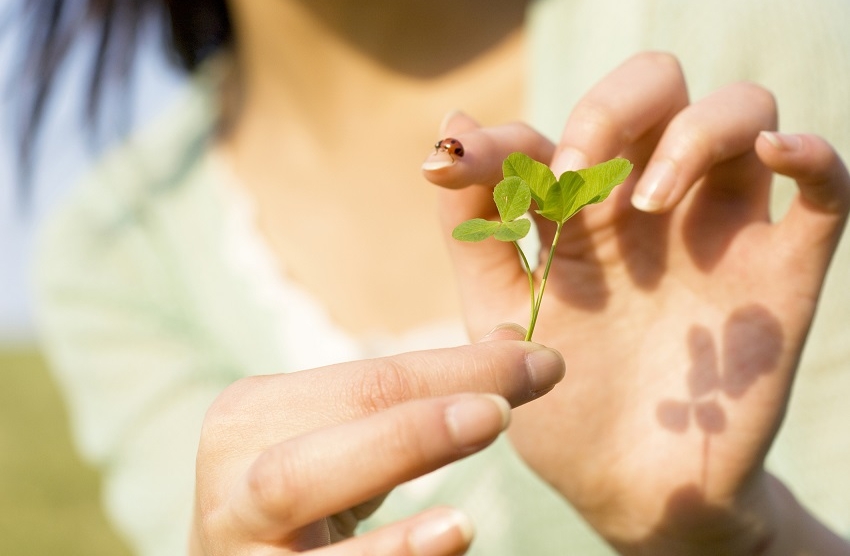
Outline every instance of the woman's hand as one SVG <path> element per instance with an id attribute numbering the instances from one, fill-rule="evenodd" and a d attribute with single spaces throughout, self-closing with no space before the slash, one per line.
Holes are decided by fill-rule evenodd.
<path id="1" fill-rule="evenodd" d="M 350 540 L 359 521 L 377 509 L 386 493 L 397 485 L 480 450 L 493 441 L 508 423 L 510 405 L 520 405 L 549 391 L 564 375 L 564 363 L 557 352 L 526 342 L 500 340 L 513 335 L 510 328 L 501 327 L 474 346 L 418 352 L 369 361 L 354 362 L 290 374 L 253 377 L 239 381 L 222 393 L 206 415 L 197 459 L 196 506 L 191 545 L 193 555 L 235 554 L 282 555 L 303 551 L 322 556 L 342 555 L 433 556 L 462 554 L 473 536 L 466 516 L 451 508 L 437 508 Z"/>
<path id="2" fill-rule="evenodd" d="M 752 554 L 778 545 L 783 535 L 787 494 L 761 467 L 785 410 L 797 362 L 813 315 L 824 276 L 850 208 L 850 177 L 831 146 L 816 136 L 761 133 L 775 128 L 777 116 L 773 96 L 753 84 L 737 83 L 690 104 L 681 70 L 673 57 L 652 53 L 630 59 L 589 92 L 574 110 L 556 147 L 522 124 L 482 130 L 462 113 L 447 120 L 442 132 L 461 141 L 466 153 L 450 165 L 434 154 L 423 167 L 429 180 L 443 186 L 441 207 L 446 234 L 469 217 L 496 218 L 491 189 L 501 177 L 501 160 L 512 151 L 522 151 L 552 166 L 556 175 L 622 155 L 636 164 L 631 178 L 600 205 L 588 207 L 566 224 L 549 277 L 535 338 L 560 350 L 578 374 L 548 396 L 515 412 L 510 437 L 527 462 L 566 497 L 622 553 L 683 554 Z M 480 245 L 450 241 L 471 334 L 476 335 L 495 322 L 523 320 L 528 312 L 528 283 L 512 245 L 489 240 Z M 783 218 L 771 223 L 767 205 L 773 171 L 795 178 L 799 192 Z M 554 232 L 551 223 L 537 218 L 542 245 L 548 246 Z"/>

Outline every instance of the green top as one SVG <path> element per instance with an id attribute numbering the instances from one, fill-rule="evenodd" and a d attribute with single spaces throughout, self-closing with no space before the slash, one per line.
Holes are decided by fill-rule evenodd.
<path id="1" fill-rule="evenodd" d="M 245 267 L 231 227 L 238 206 L 208 149 L 214 114 L 210 84 L 200 77 L 165 117 L 103 160 L 53 219 L 42 238 L 37 274 L 44 342 L 69 403 L 74 433 L 82 453 L 103 471 L 106 510 L 140 555 L 184 554 L 192 502 L 194 458 L 200 424 L 207 406 L 227 384 L 245 375 L 303 369 L 308 362 L 299 354 L 298 342 L 313 335 L 327 341 L 329 357 L 345 359 L 373 353 L 332 326 L 309 300 L 263 290 L 252 270 Z M 717 0 L 710 2 L 675 0 L 538 0 L 530 10 L 531 63 L 529 117 L 534 125 L 556 138 L 571 106 L 592 84 L 634 52 L 653 48 L 672 51 L 683 61 L 693 99 L 731 81 L 747 79 L 762 83 L 778 95 L 784 130 L 820 132 L 850 158 L 850 38 L 843 26 L 850 20 L 850 3 L 836 0 Z M 771 457 L 771 466 L 814 511 L 839 531 L 850 533 L 850 481 L 845 480 L 850 451 L 848 393 L 850 389 L 850 343 L 842 336 L 850 305 L 846 284 L 850 281 L 850 245 L 845 241 L 836 260 L 804 359 L 785 427 Z M 482 453 L 395 491 L 369 525 L 378 525 L 435 503 L 456 505 L 470 512 L 479 531 L 471 555 L 602 555 L 610 552 L 566 505 L 524 467 L 504 439 Z M 311 314 L 303 331 L 286 325 L 290 313 Z M 794 190 L 782 186 L 777 205 Z"/>

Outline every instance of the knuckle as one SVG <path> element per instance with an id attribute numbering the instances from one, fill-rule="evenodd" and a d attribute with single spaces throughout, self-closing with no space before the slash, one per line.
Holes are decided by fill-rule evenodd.
<path id="1" fill-rule="evenodd" d="M 249 398 L 249 393 L 256 388 L 260 377 L 246 377 L 233 382 L 220 392 L 208 408 L 203 421 L 202 431 L 208 434 L 225 432 L 243 421 L 240 417 L 246 411 L 245 400 Z"/>
<path id="2" fill-rule="evenodd" d="M 761 128 L 771 129 L 776 127 L 778 120 L 778 103 L 776 97 L 773 92 L 761 85 L 751 82 L 746 81 L 737 84 L 748 98 L 753 108 L 752 112 L 758 121 Z"/>
<path id="3" fill-rule="evenodd" d="M 680 160 L 685 158 L 688 153 L 706 153 L 712 161 L 722 158 L 721 143 L 715 140 L 711 132 L 702 125 L 692 119 L 689 114 L 683 112 L 676 115 L 668 126 L 668 133 L 673 139 L 668 155 L 671 160 Z"/>
<path id="4" fill-rule="evenodd" d="M 684 73 L 679 59 L 671 53 L 663 51 L 646 51 L 636 55 L 635 59 L 643 63 L 653 66 L 656 70 L 672 77 L 684 80 Z"/>
<path id="5" fill-rule="evenodd" d="M 358 388 L 361 404 L 368 414 L 384 410 L 397 404 L 414 398 L 421 389 L 414 376 L 391 358 L 375 359 L 360 376 Z"/>
<path id="6" fill-rule="evenodd" d="M 538 132 L 531 126 L 527 123 L 523 121 L 515 121 L 510 125 L 515 128 L 515 133 L 519 136 L 524 138 L 528 140 L 533 140 L 538 138 L 539 136 Z"/>
<path id="7" fill-rule="evenodd" d="M 776 98 L 772 91 L 761 85 L 750 81 L 742 81 L 737 84 L 752 100 L 764 109 L 773 112 L 777 111 L 777 103 Z"/>
<path id="8" fill-rule="evenodd" d="M 520 149 L 536 160 L 543 161 L 547 161 L 551 159 L 553 146 L 549 140 L 539 133 L 540 132 L 526 122 L 521 121 L 517 121 L 510 124 L 514 136 L 521 147 Z"/>
<path id="9" fill-rule="evenodd" d="M 264 452 L 257 458 L 247 474 L 246 481 L 249 497 L 257 509 L 263 514 L 275 516 L 276 520 L 285 523 L 291 521 L 295 511 L 295 501 L 301 499 L 298 490 L 300 482 L 297 477 L 296 470 L 295 456 L 286 444 L 280 444 L 271 449 Z"/>
<path id="10" fill-rule="evenodd" d="M 686 103 L 688 95 L 685 74 L 680 61 L 676 56 L 668 52 L 660 51 L 647 51 L 635 55 L 632 61 L 640 67 L 640 73 L 647 76 L 663 90 L 676 92 L 676 98 Z"/>
<path id="11" fill-rule="evenodd" d="M 513 132 L 520 134 L 532 133 L 534 131 L 532 127 L 524 121 L 520 120 L 514 120 L 505 125 L 509 129 Z"/>
<path id="12" fill-rule="evenodd" d="M 198 448 L 198 458 L 221 458 L 233 453 L 237 449 L 231 439 L 245 437 L 254 428 L 256 412 L 256 394 L 266 389 L 268 377 L 254 376 L 240 379 L 232 383 L 222 390 L 208 407 L 201 424 Z"/>
<path id="13" fill-rule="evenodd" d="M 570 117 L 570 124 L 579 127 L 581 134 L 588 136 L 600 135 L 606 136 L 620 127 L 616 117 L 611 107 L 591 97 L 585 97 L 577 103 Z"/>

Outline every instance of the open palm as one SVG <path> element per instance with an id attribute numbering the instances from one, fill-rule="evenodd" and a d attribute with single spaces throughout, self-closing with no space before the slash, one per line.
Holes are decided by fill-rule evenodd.
<path id="1" fill-rule="evenodd" d="M 691 105 L 679 69 L 668 56 L 653 54 L 633 58 L 593 89 L 576 109 L 557 148 L 524 126 L 482 129 L 461 115 L 449 122 L 446 132 L 462 141 L 467 154 L 463 166 L 430 172 L 428 178 L 453 189 L 442 193 L 442 216 L 447 230 L 470 217 L 491 218 L 495 210 L 488 190 L 498 177 L 497 160 L 516 149 L 552 165 L 556 174 L 621 155 L 635 163 L 635 173 L 602 204 L 588 207 L 564 225 L 533 339 L 562 351 L 568 363 L 568 378 L 550 395 L 516 411 L 510 437 L 525 460 L 570 501 L 594 527 L 623 552 L 686 541 L 698 535 L 726 544 L 739 508 L 761 504 L 772 480 L 761 465 L 779 426 L 824 275 L 850 206 L 847 173 L 831 148 L 815 136 L 758 135 L 775 126 L 776 109 L 771 96 L 752 84 L 735 84 Z M 527 321 L 529 287 L 512 245 L 489 240 L 484 245 L 450 242 L 471 334 L 476 338 L 502 320 Z M 768 200 L 773 170 L 797 178 L 801 192 L 781 220 L 770 222 Z M 537 220 L 544 256 L 553 234 L 552 222 Z M 760 539 L 746 538 L 747 549 L 757 548 Z"/>

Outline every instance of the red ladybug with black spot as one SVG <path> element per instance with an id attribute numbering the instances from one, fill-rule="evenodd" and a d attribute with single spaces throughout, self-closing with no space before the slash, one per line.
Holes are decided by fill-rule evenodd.
<path id="1" fill-rule="evenodd" d="M 464 149 L 461 143 L 457 139 L 451 138 L 446 138 L 435 142 L 435 153 L 439 153 L 441 150 L 447 153 L 454 162 L 455 157 L 464 157 Z"/>

